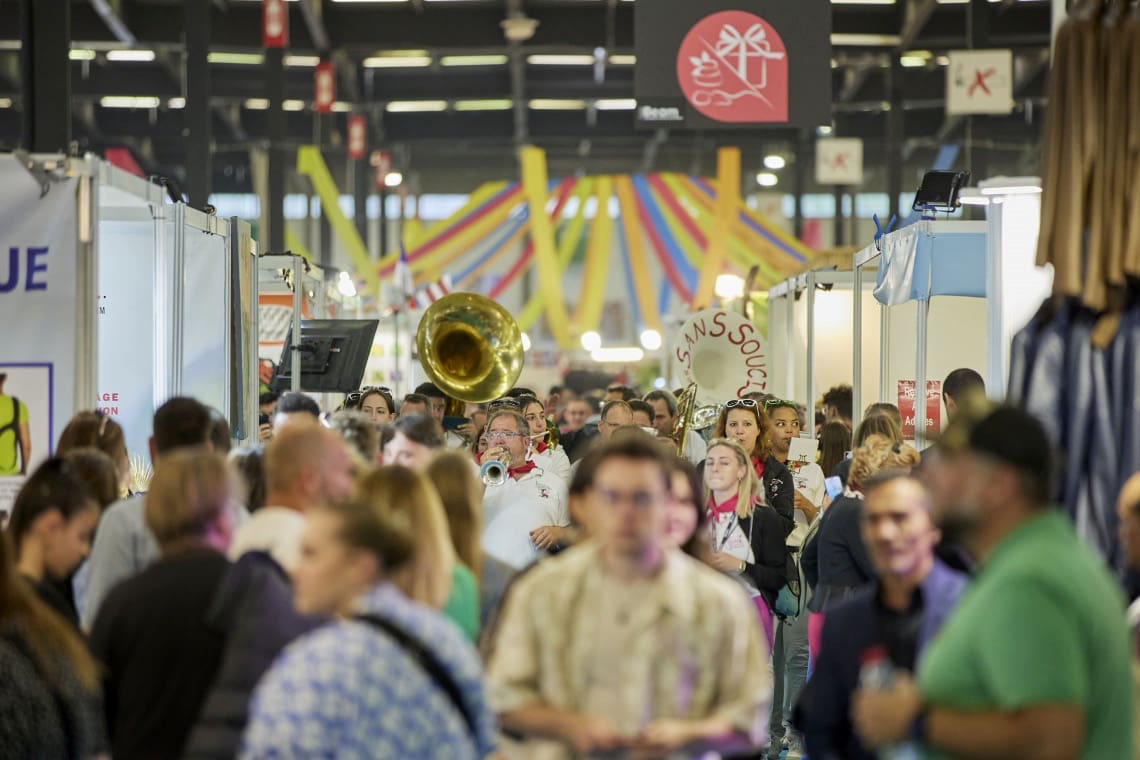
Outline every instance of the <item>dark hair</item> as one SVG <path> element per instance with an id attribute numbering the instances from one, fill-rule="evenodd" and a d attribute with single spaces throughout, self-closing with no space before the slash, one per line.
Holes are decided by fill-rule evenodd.
<path id="1" fill-rule="evenodd" d="M 623 400 L 612 400 L 604 404 L 600 413 L 600 418 L 603 422 L 614 408 L 623 408 L 632 414 L 632 410 L 629 404 Z"/>
<path id="2" fill-rule="evenodd" d="M 266 391 L 259 394 L 259 406 L 274 403 L 279 399 L 279 394 L 273 391 Z"/>
<path id="3" fill-rule="evenodd" d="M 394 414 L 398 412 L 396 408 L 394 399 L 391 393 L 380 388 L 371 388 L 366 391 L 362 391 L 356 403 L 352 408 L 357 409 L 361 408 L 367 398 L 373 395 L 379 395 L 384 399 L 389 414 Z"/>
<path id="4" fill-rule="evenodd" d="M 868 406 L 863 417 L 867 418 L 874 416 L 885 416 L 889 417 L 901 428 L 902 424 L 901 413 L 898 407 L 894 404 L 886 402 L 876 402 Z"/>
<path id="5" fill-rule="evenodd" d="M 188 397 L 174 397 L 162 404 L 155 413 L 153 422 L 154 432 L 154 444 L 158 453 L 162 454 L 180 447 L 201 446 L 209 441 L 213 423 L 210 409 L 196 400 Z"/>
<path id="6" fill-rule="evenodd" d="M 287 392 L 279 398 L 276 409 L 277 414 L 307 413 L 319 419 L 321 412 L 320 408 L 316 401 L 303 393 L 299 392 Z"/>
<path id="7" fill-rule="evenodd" d="M 51 457 L 43 462 L 26 480 L 17 495 L 13 505 L 7 530 L 12 536 L 18 557 L 21 540 L 41 514 L 57 509 L 66 521 L 88 508 L 98 508 L 97 502 L 88 492 L 84 484 L 74 473 L 67 461 L 58 457 Z"/>
<path id="8" fill-rule="evenodd" d="M 401 405 L 409 403 L 423 405 L 426 410 L 430 410 L 430 402 L 428 396 L 422 394 L 417 392 L 408 394 L 402 400 Z M 392 411 L 399 411 L 397 410 L 389 410 Z"/>
<path id="9" fill-rule="evenodd" d="M 62 456 L 75 449 L 88 447 L 98 449 L 110 457 L 120 475 L 125 477 L 129 472 L 129 458 L 123 429 L 116 421 L 100 411 L 80 411 L 71 419 L 61 434 L 55 453 L 56 456 Z"/>
<path id="10" fill-rule="evenodd" d="M 617 393 L 621 394 L 621 401 L 629 402 L 639 397 L 636 390 L 630 386 L 620 385 L 613 385 L 606 389 L 606 393 Z"/>
<path id="11" fill-rule="evenodd" d="M 264 462 L 264 449 L 260 446 L 251 446 L 236 449 L 230 452 L 229 460 L 241 476 L 246 488 L 245 506 L 249 512 L 253 513 L 265 505 L 267 486 Z"/>
<path id="12" fill-rule="evenodd" d="M 684 553 L 703 562 L 708 560 L 710 553 L 706 530 L 707 513 L 702 502 L 702 498 L 704 491 L 702 480 L 697 470 L 688 460 L 678 457 L 672 457 L 670 475 L 679 474 L 686 479 L 691 490 L 693 506 L 697 515 L 697 520 L 693 534 L 686 543 L 680 547 Z"/>
<path id="13" fill-rule="evenodd" d="M 852 450 L 852 432 L 843 422 L 833 421 L 824 425 L 820 433 L 820 466 L 824 473 L 825 477 L 832 475 L 839 464 L 844 461 L 847 452 Z"/>
<path id="14" fill-rule="evenodd" d="M 590 447 L 582 458 L 578 460 L 576 467 L 572 472 L 572 476 L 568 486 L 568 496 L 582 496 L 592 487 L 599 457 L 600 447 Z"/>
<path id="15" fill-rule="evenodd" d="M 652 422 L 654 415 L 653 407 L 647 402 L 641 399 L 634 399 L 634 400 L 627 402 L 632 412 L 641 411 L 647 414 Z"/>
<path id="16" fill-rule="evenodd" d="M 428 398 L 447 399 L 446 394 L 433 383 L 427 382 L 429 383 L 422 383 L 415 388 L 415 393 Z"/>
<path id="17" fill-rule="evenodd" d="M 879 414 L 866 417 L 855 430 L 853 442 L 853 448 L 859 448 L 871 435 L 881 435 L 895 442 L 902 442 L 902 436 L 901 429 L 892 417 Z"/>
<path id="18" fill-rule="evenodd" d="M 538 395 L 534 390 L 524 387 L 514 387 L 506 392 L 505 397 L 518 398 L 527 397 L 537 399 Z"/>
<path id="19" fill-rule="evenodd" d="M 600 413 L 602 403 L 600 398 L 594 395 L 583 395 L 585 396 L 580 396 L 578 400 L 586 403 L 591 410 L 592 415 Z"/>
<path id="20" fill-rule="evenodd" d="M 222 413 L 215 409 L 210 408 L 211 422 L 209 434 L 209 440 L 214 450 L 223 455 L 228 453 L 232 447 L 232 434 L 230 426 L 227 419 Z"/>
<path id="21" fill-rule="evenodd" d="M 388 445 L 394 439 L 396 431 L 392 424 L 381 426 L 379 432 L 378 445 L 380 453 L 382 454 Z"/>
<path id="22" fill-rule="evenodd" d="M 557 385 L 550 386 L 549 395 L 561 394 L 563 390 L 563 386 Z"/>
<path id="23" fill-rule="evenodd" d="M 901 469 L 882 469 L 867 479 L 861 486 L 863 495 L 869 494 L 874 490 L 880 487 L 902 480 L 910 481 L 919 485 L 925 493 L 925 488 L 919 479 L 913 475 L 910 471 Z"/>
<path id="24" fill-rule="evenodd" d="M 951 371 L 944 381 L 942 387 L 943 396 L 948 397 L 956 401 L 960 400 L 966 395 L 973 393 L 985 394 L 985 384 L 981 375 L 973 369 L 967 368 L 961 368 Z"/>
<path id="25" fill-rule="evenodd" d="M 670 416 L 676 415 L 677 406 L 677 400 L 675 395 L 668 391 L 664 390 L 653 390 L 646 394 L 643 400 L 647 403 L 664 400 L 666 403 Z"/>
<path id="26" fill-rule="evenodd" d="M 612 459 L 627 459 L 642 462 L 650 462 L 656 464 L 660 469 L 667 493 L 672 493 L 671 473 L 673 456 L 653 438 L 642 433 L 637 435 L 619 436 L 595 448 L 597 461 L 593 462 L 595 479 L 598 470 L 603 464 Z"/>
<path id="27" fill-rule="evenodd" d="M 393 423 L 389 427 L 393 429 L 393 433 L 401 433 L 410 440 L 433 449 L 442 448 L 445 443 L 444 433 L 438 422 L 433 418 L 427 415 L 417 414 L 413 414 L 405 416 L 401 416 Z"/>
<path id="28" fill-rule="evenodd" d="M 835 406 L 841 419 L 848 420 L 852 419 L 853 413 L 853 388 L 849 385 L 841 384 L 830 388 L 824 395 L 822 400 L 824 406 Z"/>
<path id="29" fill-rule="evenodd" d="M 766 399 L 762 401 L 754 398 L 762 405 L 767 415 L 771 417 L 772 413 L 779 409 L 784 408 L 792 410 L 795 414 L 801 425 L 803 425 L 803 416 L 801 413 L 801 407 L 793 401 L 774 398 Z M 747 394 L 744 398 L 754 397 L 759 394 Z"/>
<path id="30" fill-rule="evenodd" d="M 969 447 L 972 451 L 987 456 L 1015 469 L 1021 474 L 1021 489 L 1024 496 L 1036 506 L 1043 506 L 1049 502 L 1053 491 L 1053 451 L 1045 429 L 1037 418 L 1023 410 L 1011 407 L 999 407 L 975 425 L 969 433 Z"/>
<path id="31" fill-rule="evenodd" d="M 119 471 L 113 459 L 101 450 L 93 447 L 81 447 L 71 449 L 62 455 L 67 464 L 70 474 L 83 484 L 88 494 L 103 511 L 120 497 L 120 486 Z"/>

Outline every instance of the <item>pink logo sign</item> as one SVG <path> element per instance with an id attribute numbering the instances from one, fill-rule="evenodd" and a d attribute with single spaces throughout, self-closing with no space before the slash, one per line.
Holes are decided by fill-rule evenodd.
<path id="1" fill-rule="evenodd" d="M 788 57 L 784 42 L 773 26 L 759 16 L 740 11 L 725 11 L 706 16 L 688 32 L 681 45 L 677 60 L 678 81 L 687 101 L 703 115 L 720 122 L 786 122 L 788 118 Z"/>

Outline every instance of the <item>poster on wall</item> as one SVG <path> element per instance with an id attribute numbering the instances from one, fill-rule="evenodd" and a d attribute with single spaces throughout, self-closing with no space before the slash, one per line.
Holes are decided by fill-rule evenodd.
<path id="1" fill-rule="evenodd" d="M 912 380 L 898 380 L 898 405 L 902 420 L 902 428 L 903 440 L 915 441 L 916 415 L 916 382 Z M 925 412 L 926 416 L 926 434 L 928 438 L 941 430 L 941 381 L 927 381 Z"/>
<path id="2" fill-rule="evenodd" d="M 45 187 L 13 157 L 0 157 L 0 320 L 4 335 L 0 351 L 0 465 L 0 512 L 7 513 L 25 474 L 51 453 L 60 430 L 73 413 L 76 380 L 75 307 L 77 290 L 76 179 L 50 180 Z"/>
<path id="3" fill-rule="evenodd" d="M 760 125 L 812 127 L 831 122 L 831 83 L 830 50 L 831 13 L 830 0 L 703 0 L 656 0 L 635 5 L 635 93 L 638 103 L 636 114 L 638 127 L 677 127 L 697 129 L 753 128 Z"/>

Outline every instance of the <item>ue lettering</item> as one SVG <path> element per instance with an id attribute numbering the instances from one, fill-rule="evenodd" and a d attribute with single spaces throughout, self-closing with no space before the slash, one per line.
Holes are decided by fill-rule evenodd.
<path id="1" fill-rule="evenodd" d="M 45 278 L 36 279 L 38 274 L 47 272 L 47 262 L 38 260 L 48 254 L 49 247 L 29 247 L 25 249 L 25 274 L 24 291 L 47 290 L 47 283 Z M 20 282 L 20 247 L 9 247 L 8 258 L 8 272 L 6 280 L 0 281 L 0 293 L 7 293 L 15 291 Z"/>

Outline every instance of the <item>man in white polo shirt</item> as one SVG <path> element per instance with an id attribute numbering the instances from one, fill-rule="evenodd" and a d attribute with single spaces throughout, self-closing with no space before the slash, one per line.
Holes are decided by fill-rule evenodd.
<path id="1" fill-rule="evenodd" d="M 549 474 L 528 456 L 531 450 L 529 428 L 521 413 L 510 408 L 500 408 L 492 413 L 486 435 L 488 445 L 479 462 L 499 461 L 508 468 L 508 477 L 503 484 L 486 486 L 483 499 L 484 525 L 482 543 L 484 551 L 519 570 L 537 559 L 539 551 L 561 540 L 565 529 L 569 524 L 565 482 Z"/>

